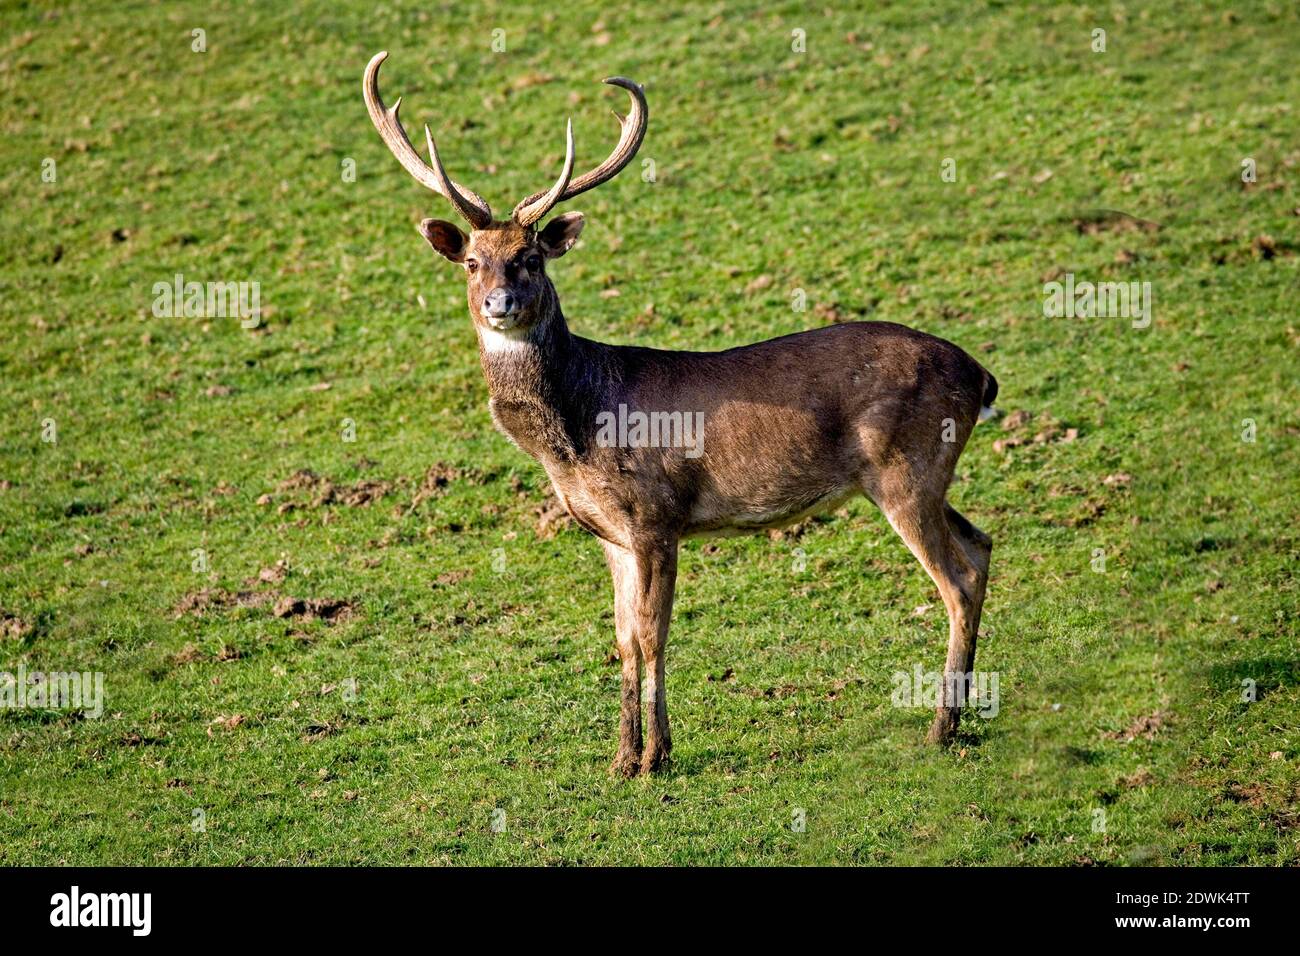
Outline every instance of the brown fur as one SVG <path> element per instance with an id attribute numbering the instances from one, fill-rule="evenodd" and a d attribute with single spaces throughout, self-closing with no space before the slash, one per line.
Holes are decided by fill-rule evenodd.
<path id="1" fill-rule="evenodd" d="M 602 344 L 571 334 L 543 263 L 566 252 L 582 229 L 582 215 L 570 212 L 539 232 L 505 221 L 466 236 L 451 224 L 426 221 L 420 229 L 439 253 L 467 267 L 467 294 L 496 425 L 544 466 L 559 499 L 577 522 L 602 540 L 614 585 L 616 638 L 623 665 L 619 749 L 611 770 L 629 776 L 659 768 L 671 750 L 664 681 L 664 655 L 675 584 L 678 543 L 685 536 L 775 527 L 861 492 L 872 498 L 939 588 L 951 625 L 945 674 L 971 672 L 992 541 L 946 503 L 945 497 L 959 454 L 997 383 L 977 362 L 952 343 L 890 323 L 853 323 L 820 328 L 722 352 L 683 352 Z M 682 448 L 602 447 L 597 441 L 597 415 L 623 404 L 631 410 L 699 412 L 704 416 L 703 454 L 690 458 Z M 956 731 L 961 707 L 949 679 L 929 739 L 946 742 Z M 482 310 L 485 295 L 503 287 L 522 302 L 519 313 L 497 323 Z M 646 729 L 643 741 L 639 689 L 645 679 Z"/>

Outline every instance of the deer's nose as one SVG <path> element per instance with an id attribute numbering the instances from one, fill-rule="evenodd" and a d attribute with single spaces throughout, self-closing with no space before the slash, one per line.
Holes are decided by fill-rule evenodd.
<path id="1" fill-rule="evenodd" d="M 516 300 L 509 290 L 503 287 L 499 287 L 490 291 L 485 298 L 483 309 L 486 316 L 493 318 L 500 318 L 513 314 L 516 310 Z"/>

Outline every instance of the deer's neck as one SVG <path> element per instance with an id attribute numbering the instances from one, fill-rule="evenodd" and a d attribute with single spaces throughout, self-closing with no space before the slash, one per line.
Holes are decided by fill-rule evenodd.
<path id="1" fill-rule="evenodd" d="M 598 345 L 571 334 L 552 288 L 544 316 L 524 333 L 500 332 L 478 328 L 481 363 L 490 394 L 490 406 L 495 422 L 515 443 L 546 465 L 572 463 L 582 454 L 602 389 L 599 357 L 589 353 Z"/>

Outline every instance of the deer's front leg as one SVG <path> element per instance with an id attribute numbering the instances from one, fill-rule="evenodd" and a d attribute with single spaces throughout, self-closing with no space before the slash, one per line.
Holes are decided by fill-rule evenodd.
<path id="1" fill-rule="evenodd" d="M 677 554 L 676 541 L 638 545 L 634 551 L 607 544 L 605 548 L 614 581 L 615 599 L 615 619 L 622 669 L 622 700 L 619 752 L 611 769 L 626 776 L 654 771 L 664 763 L 671 749 L 664 680 L 666 643 L 675 589 Z M 644 666 L 647 732 L 642 750 L 640 699 L 641 662 Z"/>
<path id="2" fill-rule="evenodd" d="M 640 767 L 642 748 L 642 733 L 640 699 L 641 651 L 634 632 L 634 595 L 636 575 L 635 562 L 631 553 L 604 541 L 604 548 L 613 581 L 616 640 L 622 668 L 619 743 L 618 752 L 610 768 L 612 774 L 627 777 L 635 776 Z"/>

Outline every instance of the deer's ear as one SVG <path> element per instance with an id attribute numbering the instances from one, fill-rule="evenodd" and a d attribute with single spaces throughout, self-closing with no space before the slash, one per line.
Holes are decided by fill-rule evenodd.
<path id="1" fill-rule="evenodd" d="M 454 224 L 441 220 L 425 219 L 418 225 L 418 230 L 435 251 L 449 260 L 458 263 L 463 261 L 468 243 L 468 236 Z"/>
<path id="2" fill-rule="evenodd" d="M 552 259 L 562 256 L 575 244 L 585 224 L 585 216 L 580 212 L 568 212 L 551 219 L 538 236 L 538 240 L 546 257 Z"/>

